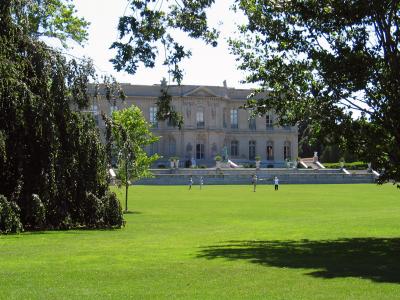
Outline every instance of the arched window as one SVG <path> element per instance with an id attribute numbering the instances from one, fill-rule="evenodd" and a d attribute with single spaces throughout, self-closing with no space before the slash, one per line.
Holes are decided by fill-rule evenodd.
<path id="1" fill-rule="evenodd" d="M 291 145 L 290 141 L 285 141 L 284 146 L 283 153 L 284 151 L 283 155 L 284 153 L 284 159 L 287 160 L 291 160 Z"/>
<path id="2" fill-rule="evenodd" d="M 256 152 L 256 141 L 252 140 L 250 141 L 249 142 L 249 160 L 255 160 Z"/>
<path id="3" fill-rule="evenodd" d="M 274 160 L 273 147 L 273 143 L 272 141 L 268 141 L 266 145 L 266 156 L 267 160 Z"/>
<path id="4" fill-rule="evenodd" d="M 239 142 L 235 140 L 233 141 L 231 141 L 230 154 L 233 157 L 235 157 L 239 156 Z"/>

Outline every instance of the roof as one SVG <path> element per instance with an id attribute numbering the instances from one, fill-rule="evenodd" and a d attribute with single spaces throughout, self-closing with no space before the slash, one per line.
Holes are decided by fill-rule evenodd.
<path id="1" fill-rule="evenodd" d="M 247 89 L 240 89 L 230 88 L 222 86 L 212 86 L 190 85 L 169 85 L 168 88 L 168 94 L 174 97 L 187 97 L 191 96 L 206 97 L 218 97 L 230 99 L 244 100 L 248 98 L 246 97 L 253 92 L 253 90 Z M 160 91 L 162 87 L 160 84 L 150 85 L 141 85 L 121 84 L 126 96 L 158 97 L 160 95 Z"/>

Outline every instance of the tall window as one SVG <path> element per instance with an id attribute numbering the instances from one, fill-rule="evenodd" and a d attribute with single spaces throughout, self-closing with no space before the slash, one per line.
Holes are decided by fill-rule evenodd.
<path id="1" fill-rule="evenodd" d="M 196 144 L 196 159 L 204 159 L 205 155 L 204 154 L 204 144 L 198 143 L 200 144 Z"/>
<path id="2" fill-rule="evenodd" d="M 231 128 L 238 128 L 238 110 L 236 109 L 232 109 L 230 112 Z"/>
<path id="3" fill-rule="evenodd" d="M 156 142 L 151 144 L 150 145 L 150 150 L 149 152 L 151 152 L 148 154 L 152 155 L 158 153 L 158 142 Z"/>
<path id="4" fill-rule="evenodd" d="M 288 141 L 287 140 L 284 144 L 284 159 L 287 160 L 291 160 L 291 143 Z"/>
<path id="5" fill-rule="evenodd" d="M 223 128 L 227 128 L 227 116 L 228 112 L 226 108 L 224 108 L 223 111 Z"/>
<path id="6" fill-rule="evenodd" d="M 114 111 L 117 111 L 118 109 L 117 105 L 114 103 L 115 104 L 111 104 L 110 107 L 110 115 L 112 115 Z"/>
<path id="7" fill-rule="evenodd" d="M 231 156 L 236 157 L 239 155 L 239 142 L 237 141 L 231 141 L 230 154 Z"/>
<path id="8" fill-rule="evenodd" d="M 153 127 L 158 127 L 157 114 L 157 107 L 150 107 L 149 113 L 150 111 L 149 117 L 150 123 L 152 126 Z"/>
<path id="9" fill-rule="evenodd" d="M 266 128 L 269 129 L 273 129 L 273 120 L 272 115 L 268 114 L 266 116 Z"/>
<path id="10" fill-rule="evenodd" d="M 256 141 L 249 141 L 249 160 L 255 160 L 256 152 Z"/>
<path id="11" fill-rule="evenodd" d="M 256 119 L 254 117 L 250 117 L 249 120 L 249 129 L 252 130 L 256 130 Z"/>
<path id="12" fill-rule="evenodd" d="M 273 149 L 273 143 L 272 141 L 268 141 L 266 147 L 266 154 L 267 160 L 274 160 Z"/>
<path id="13" fill-rule="evenodd" d="M 91 109 L 90 111 L 92 114 L 95 121 L 96 125 L 99 125 L 99 116 L 98 105 L 94 103 L 91 105 Z"/>
<path id="14" fill-rule="evenodd" d="M 168 118 L 167 121 L 167 126 L 170 127 L 174 127 L 175 124 L 174 123 L 172 120 L 172 118 Z M 175 111 L 176 111 L 175 106 L 171 106 L 172 110 Z"/>
<path id="15" fill-rule="evenodd" d="M 174 138 L 169 138 L 168 143 L 168 151 L 170 156 L 172 156 L 176 155 L 176 142 Z"/>
<path id="16" fill-rule="evenodd" d="M 204 120 L 204 112 L 202 110 L 198 110 L 196 114 L 197 128 L 204 128 L 205 125 Z"/>

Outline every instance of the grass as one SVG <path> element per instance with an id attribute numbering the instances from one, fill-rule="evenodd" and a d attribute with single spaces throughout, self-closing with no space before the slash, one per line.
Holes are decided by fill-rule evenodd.
<path id="1" fill-rule="evenodd" d="M 193 299 L 400 299 L 400 191 L 391 185 L 284 185 L 275 193 L 272 186 L 259 186 L 255 194 L 250 186 L 206 186 L 200 191 L 197 185 L 189 192 L 185 186 L 139 186 L 130 188 L 129 208 L 132 212 L 125 215 L 127 222 L 125 229 L 106 231 L 101 230 L 27 233 L 0 237 L 0 299 L 125 299 L 129 298 L 144 299 L 184 298 Z M 121 198 L 124 192 L 116 190 Z"/>

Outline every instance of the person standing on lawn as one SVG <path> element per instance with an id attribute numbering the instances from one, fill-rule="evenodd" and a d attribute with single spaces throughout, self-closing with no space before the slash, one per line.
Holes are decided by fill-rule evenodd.
<path id="1" fill-rule="evenodd" d="M 256 192 L 256 188 L 258 179 L 256 174 L 255 173 L 252 177 L 253 191 L 254 192 Z"/>
<path id="2" fill-rule="evenodd" d="M 274 179 L 275 190 L 276 192 L 279 188 L 279 180 L 277 176 L 275 176 Z"/>
<path id="3" fill-rule="evenodd" d="M 189 183 L 189 190 L 191 190 L 193 184 L 193 180 L 192 176 L 190 176 Z"/>

